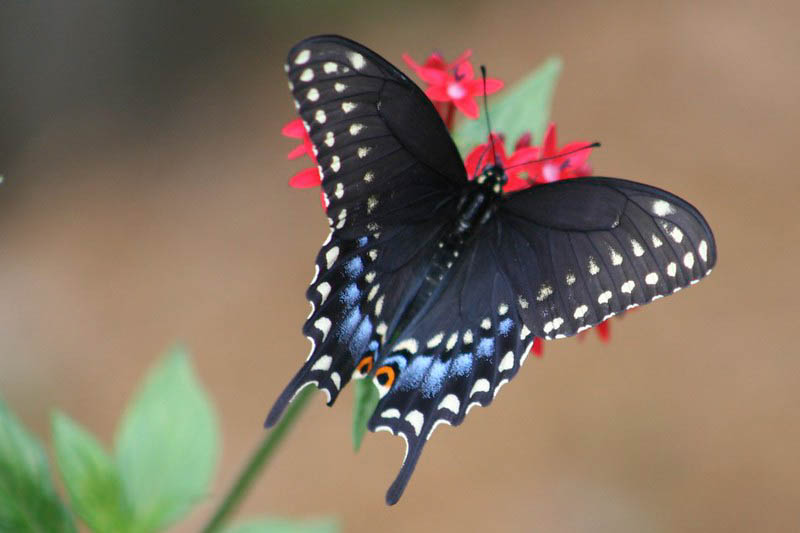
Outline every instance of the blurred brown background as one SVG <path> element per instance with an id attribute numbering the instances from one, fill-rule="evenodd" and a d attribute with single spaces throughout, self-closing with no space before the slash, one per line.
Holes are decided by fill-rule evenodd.
<path id="1" fill-rule="evenodd" d="M 605 346 L 595 338 L 546 343 L 544 360 L 532 360 L 490 409 L 474 411 L 462 427 L 441 429 L 430 442 L 402 502 L 388 509 L 382 499 L 402 460 L 402 439 L 369 434 L 359 455 L 350 448 L 350 391 L 329 411 L 318 397 L 242 509 L 246 515 L 339 516 L 346 531 L 390 531 L 705 532 L 800 531 L 798 292 L 797 142 L 800 84 L 798 2 L 583 2 L 381 3 L 361 1 L 189 3 L 171 7 L 155 2 L 6 2 L 0 8 L 0 207 L 0 393 L 36 433 L 49 440 L 48 414 L 57 405 L 110 442 L 121 409 L 147 367 L 177 338 L 191 346 L 199 374 L 216 401 L 224 430 L 224 450 L 214 492 L 177 531 L 194 531 L 207 516 L 262 433 L 264 413 L 308 352 L 299 329 L 308 311 L 303 293 L 313 273 L 312 261 L 327 232 L 316 192 L 289 190 L 286 179 L 307 164 L 285 160 L 294 142 L 280 136 L 280 127 L 294 116 L 281 65 L 290 45 L 311 33 L 340 33 L 365 43 L 399 65 L 402 51 L 422 60 L 433 48 L 453 57 L 469 46 L 494 76 L 512 83 L 552 53 L 566 61 L 553 109 L 561 140 L 600 139 L 605 146 L 591 157 L 596 173 L 641 180 L 674 191 L 700 207 L 716 232 L 721 257 L 713 275 L 698 286 L 613 323 L 613 341 Z"/>

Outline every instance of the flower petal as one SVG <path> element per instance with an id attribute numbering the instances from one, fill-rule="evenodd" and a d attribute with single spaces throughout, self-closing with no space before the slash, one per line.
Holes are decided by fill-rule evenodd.
<path id="1" fill-rule="evenodd" d="M 451 99 L 448 94 L 446 85 L 432 85 L 425 89 L 425 93 L 429 99 L 435 102 L 449 102 Z"/>
<path id="2" fill-rule="evenodd" d="M 306 135 L 305 127 L 304 127 L 302 119 L 298 118 L 291 121 L 284 125 L 281 131 L 282 135 L 292 138 L 302 139 L 304 135 Z"/>
<path id="3" fill-rule="evenodd" d="M 462 111 L 466 116 L 472 119 L 477 119 L 479 115 L 479 108 L 477 104 L 472 96 L 471 96 L 454 101 L 454 103 L 458 109 Z"/>
<path id="4" fill-rule="evenodd" d="M 302 156 L 308 154 L 307 148 L 305 144 L 301 144 L 290 151 L 287 158 L 291 160 Z"/>
<path id="5" fill-rule="evenodd" d="M 302 170 L 290 178 L 289 183 L 290 186 L 296 188 L 312 188 L 321 185 L 321 180 L 319 174 L 319 170 L 313 167 Z"/>
<path id="6" fill-rule="evenodd" d="M 422 80 L 432 85 L 445 85 L 448 81 L 452 80 L 452 76 L 447 72 L 439 69 L 422 67 L 418 72 L 418 74 Z"/>

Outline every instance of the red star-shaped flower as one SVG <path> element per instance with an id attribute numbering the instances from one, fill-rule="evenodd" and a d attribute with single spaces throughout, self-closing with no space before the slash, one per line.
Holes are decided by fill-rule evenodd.
<path id="1" fill-rule="evenodd" d="M 524 164 L 536 160 L 538 156 L 538 148 L 522 145 L 518 142 L 513 153 L 507 157 L 503 137 L 493 132 L 494 146 L 494 151 L 492 150 L 491 141 L 478 146 L 469 153 L 465 161 L 468 176 L 473 179 L 487 166 L 498 163 L 507 169 L 508 181 L 503 189 L 506 193 L 530 187 L 532 183 L 524 179 L 524 174 L 532 171 L 534 163 Z M 495 160 L 495 151 L 497 156 Z"/>
<path id="2" fill-rule="evenodd" d="M 539 154 L 539 158 L 548 159 L 534 165 L 532 175 L 535 183 L 547 183 L 560 180 L 588 176 L 591 172 L 591 167 L 586 163 L 591 154 L 591 148 L 580 149 L 591 144 L 583 141 L 571 142 L 560 148 L 557 147 L 557 133 L 555 124 L 551 123 L 547 128 Z M 567 155 L 561 155 L 569 152 L 574 152 Z"/>
<path id="3" fill-rule="evenodd" d="M 434 102 L 451 102 L 469 118 L 476 119 L 479 115 L 479 108 L 474 96 L 482 96 L 484 92 L 483 79 L 475 79 L 474 69 L 468 59 L 471 54 L 469 50 L 464 53 L 453 63 L 447 64 L 439 53 L 431 55 L 421 67 L 404 53 L 405 62 L 429 85 L 425 91 L 426 95 Z M 486 93 L 491 94 L 503 88 L 503 81 L 496 79 L 486 78 Z"/>

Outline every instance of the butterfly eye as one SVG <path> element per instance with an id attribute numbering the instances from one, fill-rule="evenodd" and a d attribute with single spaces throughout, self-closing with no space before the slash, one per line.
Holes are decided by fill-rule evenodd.
<path id="1" fill-rule="evenodd" d="M 394 383 L 396 376 L 396 371 L 394 367 L 390 366 L 383 366 L 377 370 L 374 380 L 378 388 L 380 397 L 383 397 L 391 388 Z"/>
<path id="2" fill-rule="evenodd" d="M 356 367 L 353 377 L 359 379 L 366 377 L 372 369 L 373 363 L 373 355 L 365 355 L 360 361 Z"/>

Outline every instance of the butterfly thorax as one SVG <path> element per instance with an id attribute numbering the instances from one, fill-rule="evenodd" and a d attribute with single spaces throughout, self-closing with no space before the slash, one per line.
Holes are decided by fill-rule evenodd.
<path id="1" fill-rule="evenodd" d="M 393 331 L 392 340 L 399 338 L 403 332 L 425 309 L 445 287 L 454 268 L 464 257 L 464 252 L 481 227 L 489 221 L 496 208 L 502 192 L 502 186 L 508 179 L 500 166 L 490 166 L 480 175 L 466 186 L 457 204 L 457 215 L 454 221 L 443 233 L 436 246 L 420 286 L 403 311 Z"/>

